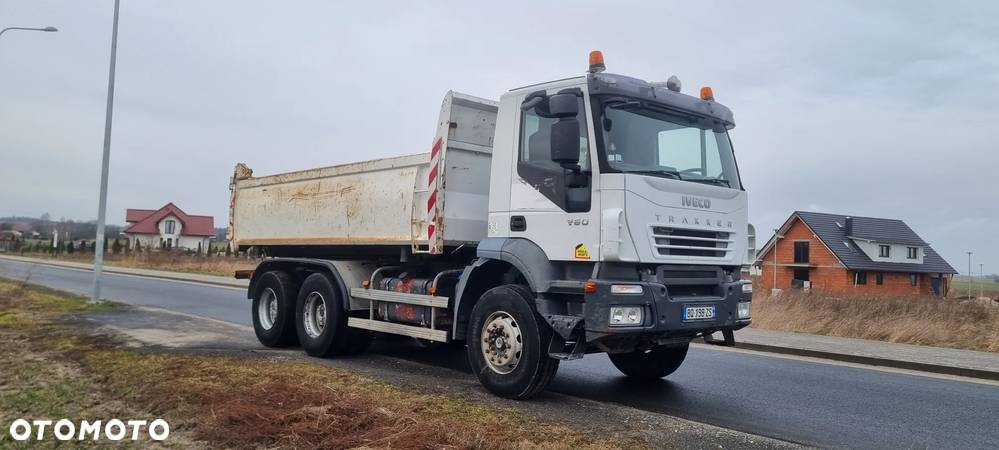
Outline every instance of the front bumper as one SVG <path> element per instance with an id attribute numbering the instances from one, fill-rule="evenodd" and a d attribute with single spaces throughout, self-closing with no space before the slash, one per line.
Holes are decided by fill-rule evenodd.
<path id="1" fill-rule="evenodd" d="M 651 345 L 688 340 L 695 337 L 717 331 L 740 329 L 750 324 L 751 319 L 738 319 L 738 303 L 751 301 L 751 293 L 742 292 L 742 281 L 726 282 L 717 285 L 714 296 L 671 296 L 667 285 L 651 282 L 593 280 L 597 287 L 594 293 L 584 295 L 583 318 L 587 343 L 592 343 L 606 351 L 619 346 L 622 340 L 627 345 L 637 345 L 626 341 L 645 341 Z M 641 325 L 629 326 L 613 325 L 609 323 L 611 307 L 632 306 L 643 308 L 643 319 Z M 714 306 L 715 317 L 711 319 L 684 320 L 684 306 Z M 642 294 L 621 294 L 612 292 L 611 285 L 642 285 Z"/>

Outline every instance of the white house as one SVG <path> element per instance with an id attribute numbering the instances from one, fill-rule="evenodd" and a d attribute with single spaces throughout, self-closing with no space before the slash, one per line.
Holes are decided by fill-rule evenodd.
<path id="1" fill-rule="evenodd" d="M 128 238 L 130 248 L 135 248 L 138 243 L 143 248 L 178 248 L 192 250 L 207 249 L 214 234 L 214 220 L 212 216 L 203 216 L 189 215 L 172 203 L 169 203 L 157 210 L 139 209 L 127 209 L 126 214 L 127 228 L 121 232 Z"/>

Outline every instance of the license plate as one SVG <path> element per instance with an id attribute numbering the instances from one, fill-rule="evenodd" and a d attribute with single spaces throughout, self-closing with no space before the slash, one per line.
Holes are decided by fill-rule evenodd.
<path id="1" fill-rule="evenodd" d="M 712 304 L 707 306 L 683 306 L 683 321 L 715 319 L 716 309 Z"/>

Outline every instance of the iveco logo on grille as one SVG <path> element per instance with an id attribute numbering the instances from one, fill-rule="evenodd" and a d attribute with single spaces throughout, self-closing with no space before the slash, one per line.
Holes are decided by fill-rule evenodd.
<path id="1" fill-rule="evenodd" d="M 711 203 L 709 199 L 701 198 L 690 196 L 682 196 L 682 205 L 684 206 L 691 207 L 708 209 L 711 207 Z"/>

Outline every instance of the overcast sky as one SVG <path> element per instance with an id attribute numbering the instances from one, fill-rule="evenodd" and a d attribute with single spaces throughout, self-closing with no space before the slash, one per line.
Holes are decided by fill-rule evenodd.
<path id="1" fill-rule="evenodd" d="M 712 85 L 718 101 L 734 109 L 737 126 L 731 133 L 761 243 L 795 209 L 903 219 L 960 271 L 967 272 L 967 250 L 992 273 L 999 270 L 999 2 L 775 2 L 481 2 L 400 2 L 123 0 L 121 15 L 108 222 L 123 224 L 125 208 L 156 208 L 171 200 L 189 213 L 215 215 L 217 227 L 226 224 L 229 177 L 236 162 L 246 162 L 258 175 L 428 150 L 442 97 L 450 89 L 492 99 L 517 86 L 582 74 L 589 50 L 603 49 L 609 71 L 657 81 L 676 73 L 691 94 L 701 85 Z M 0 0 L 0 26 L 57 26 L 59 33 L 9 32 L 0 37 L 0 214 L 93 220 L 96 214 L 113 0 Z"/>

